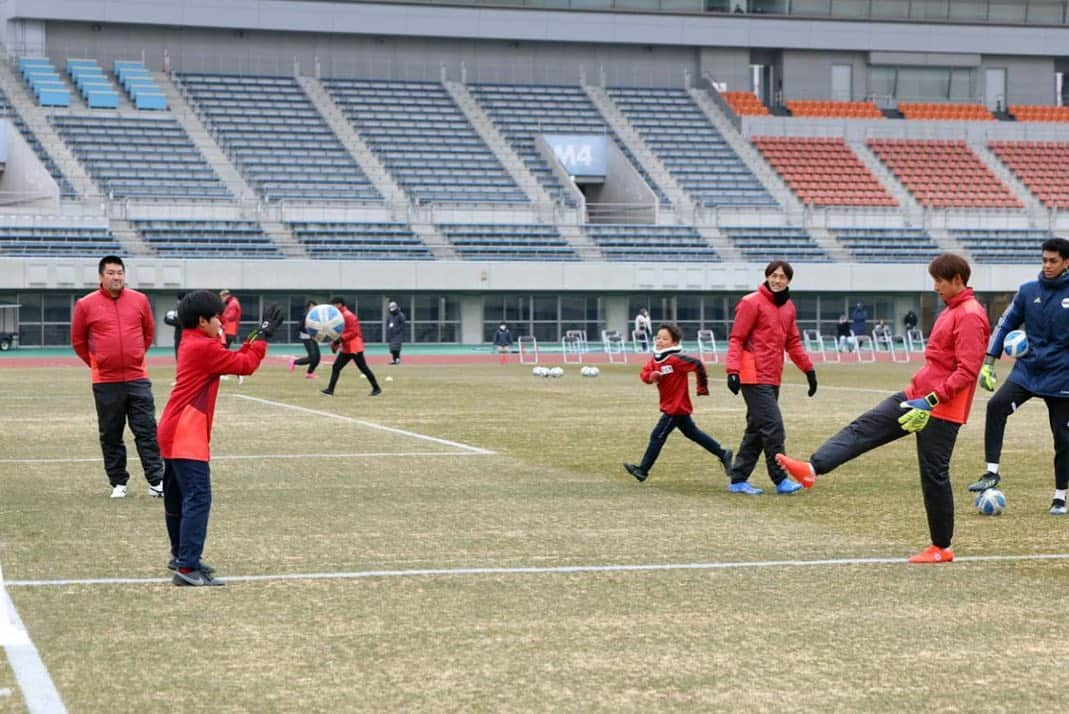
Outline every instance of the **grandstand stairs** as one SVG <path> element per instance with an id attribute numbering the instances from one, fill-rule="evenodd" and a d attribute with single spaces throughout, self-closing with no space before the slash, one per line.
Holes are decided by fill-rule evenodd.
<path id="1" fill-rule="evenodd" d="M 925 229 L 942 252 L 952 252 L 964 255 L 968 255 L 968 250 L 945 229 L 929 226 Z"/>
<path id="2" fill-rule="evenodd" d="M 30 93 L 25 84 L 13 69 L 10 63 L 0 61 L 0 84 L 7 94 L 12 104 L 17 107 L 24 122 L 37 138 L 46 152 L 56 164 L 81 198 L 88 202 L 99 202 L 103 197 L 98 187 L 48 121 L 48 114 Z"/>
<path id="3" fill-rule="evenodd" d="M 457 260 L 459 257 L 454 247 L 430 221 L 411 220 L 410 225 L 412 230 L 428 248 L 433 256 L 439 260 Z"/>
<path id="4" fill-rule="evenodd" d="M 747 261 L 743 254 L 733 242 L 713 225 L 706 223 L 694 226 L 697 232 L 717 253 L 724 262 L 742 263 Z"/>
<path id="5" fill-rule="evenodd" d="M 550 206 L 555 201 L 543 187 L 477 102 L 463 83 L 445 80 L 442 84 L 477 133 L 487 145 L 515 182 L 536 206 Z"/>
<path id="6" fill-rule="evenodd" d="M 153 251 L 146 241 L 144 241 L 138 231 L 124 218 L 109 218 L 109 228 L 116 241 L 120 244 L 125 252 L 131 256 L 142 256 L 147 257 L 155 255 Z"/>
<path id="7" fill-rule="evenodd" d="M 712 100 L 705 89 L 690 87 L 688 92 L 706 117 L 720 133 L 743 162 L 777 202 L 788 211 L 788 215 L 802 213 L 803 205 L 777 173 L 764 159 L 760 153 L 736 128 Z"/>
<path id="8" fill-rule="evenodd" d="M 317 78 L 300 76 L 295 78 L 313 105 L 353 159 L 390 206 L 394 207 L 395 219 L 404 220 L 405 216 L 396 214 L 398 207 L 408 205 L 409 197 L 363 140 Z"/>
<path id="9" fill-rule="evenodd" d="M 861 142 L 848 142 L 848 144 L 861 161 L 877 179 L 899 203 L 899 210 L 917 220 L 922 216 L 924 209 L 906 188 L 868 146 Z"/>
<path id="10" fill-rule="evenodd" d="M 1043 216 L 1046 212 L 1045 208 L 1027 186 L 1017 178 L 1015 174 L 1004 165 L 987 146 L 982 143 L 969 143 L 969 147 L 986 166 L 991 170 L 994 175 L 1008 187 L 1015 197 L 1023 203 L 1027 212 L 1032 216 Z"/>
<path id="11" fill-rule="evenodd" d="M 565 224 L 557 224 L 555 227 L 558 232 L 576 252 L 583 260 L 604 260 L 605 257 L 601 249 L 582 229 L 575 225 Z"/>
<path id="12" fill-rule="evenodd" d="M 628 119 L 623 114 L 602 86 L 583 85 L 584 91 L 615 134 L 625 145 L 646 172 L 669 200 L 677 212 L 685 212 L 684 218 L 689 221 L 695 210 L 695 203 L 670 173 L 662 162 L 649 147 Z"/>
<path id="13" fill-rule="evenodd" d="M 850 252 L 824 227 L 810 226 L 806 230 L 816 244 L 835 261 L 840 262 L 852 262 L 854 259 Z"/>

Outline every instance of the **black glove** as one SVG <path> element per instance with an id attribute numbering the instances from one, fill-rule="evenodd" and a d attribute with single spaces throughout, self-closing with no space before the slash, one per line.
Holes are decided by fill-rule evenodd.
<path id="1" fill-rule="evenodd" d="M 282 310 L 277 304 L 270 304 L 264 308 L 260 323 L 248 336 L 246 341 L 251 342 L 258 339 L 269 341 L 277 329 L 282 324 L 284 318 Z"/>
<path id="2" fill-rule="evenodd" d="M 813 397 L 817 391 L 818 385 L 815 370 L 812 369 L 806 372 L 806 376 L 809 388 L 808 391 L 808 396 Z"/>
<path id="3" fill-rule="evenodd" d="M 177 310 L 170 310 L 165 313 L 164 320 L 165 324 L 172 326 L 178 326 L 178 315 Z"/>
<path id="4" fill-rule="evenodd" d="M 729 373 L 727 376 L 727 385 L 729 390 L 736 395 L 740 392 L 741 386 L 739 375 L 736 373 Z"/>

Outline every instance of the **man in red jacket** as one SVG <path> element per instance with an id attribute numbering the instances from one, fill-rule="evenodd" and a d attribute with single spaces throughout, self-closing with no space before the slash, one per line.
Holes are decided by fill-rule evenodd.
<path id="1" fill-rule="evenodd" d="M 955 557 L 951 548 L 954 525 L 953 496 L 948 472 L 958 430 L 967 420 L 990 333 L 990 327 L 986 312 L 967 285 L 972 270 L 963 257 L 947 253 L 932 259 L 928 271 L 934 281 L 934 289 L 948 306 L 937 318 L 927 342 L 924 365 L 914 376 L 905 390 L 892 395 L 871 410 L 861 415 L 818 448 L 807 462 L 777 454 L 776 461 L 807 489 L 813 485 L 817 477 L 877 447 L 915 432 L 922 488 L 932 545 L 910 558 L 910 563 L 931 563 L 950 562 Z"/>
<path id="2" fill-rule="evenodd" d="M 220 290 L 219 297 L 223 300 L 224 308 L 221 317 L 222 328 L 225 338 L 226 347 L 229 348 L 237 341 L 242 312 L 242 308 L 238 299 L 227 289 Z"/>
<path id="3" fill-rule="evenodd" d="M 345 320 L 343 334 L 331 344 L 332 352 L 338 353 L 332 368 L 329 386 L 320 392 L 327 396 L 332 396 L 342 369 L 351 361 L 355 362 L 358 368 L 368 380 L 372 388 L 368 396 L 377 396 L 383 393 L 373 373 L 368 366 L 364 354 L 364 345 L 361 328 L 358 317 L 348 309 L 344 300 L 340 296 L 331 299 L 331 304 L 338 308 Z"/>
<path id="4" fill-rule="evenodd" d="M 658 327 L 654 342 L 655 349 L 654 356 L 644 365 L 640 377 L 644 383 L 658 385 L 661 417 L 651 433 L 647 449 L 640 464 L 624 463 L 625 469 L 640 482 L 644 482 L 671 432 L 677 428 L 689 439 L 697 443 L 719 459 L 726 472 L 731 470 L 732 450 L 723 448 L 717 441 L 697 427 L 691 416 L 693 409 L 689 395 L 688 376 L 691 372 L 696 374 L 698 396 L 708 396 L 707 374 L 704 365 L 699 359 L 681 354 L 682 333 L 676 325 L 663 324 Z"/>
<path id="5" fill-rule="evenodd" d="M 762 452 L 765 456 L 767 471 L 779 494 L 791 494 L 801 489 L 801 485 L 792 479 L 775 463 L 775 454 L 784 451 L 786 432 L 778 401 L 786 351 L 796 366 L 805 373 L 809 385 L 808 394 L 810 398 L 817 392 L 817 380 L 813 364 L 803 348 L 796 320 L 796 309 L 790 297 L 789 285 L 794 275 L 792 266 L 782 259 L 768 263 L 764 272 L 766 280 L 756 291 L 743 297 L 736 307 L 735 319 L 729 337 L 729 347 L 726 362 L 728 388 L 734 394 L 742 393 L 747 407 L 745 431 L 734 461 L 728 490 L 733 493 L 760 495 L 763 490 L 751 485 L 748 480 Z"/>
<path id="6" fill-rule="evenodd" d="M 89 366 L 105 469 L 112 488 L 111 498 L 124 498 L 127 494 L 127 455 L 123 437 L 124 428 L 129 422 L 151 496 L 162 497 L 163 465 L 158 444 L 153 395 L 145 364 L 146 352 L 153 342 L 155 324 L 150 304 L 144 294 L 125 286 L 124 264 L 121 257 L 110 255 L 99 260 L 100 288 L 77 301 L 72 320 L 71 339 L 74 352 Z"/>

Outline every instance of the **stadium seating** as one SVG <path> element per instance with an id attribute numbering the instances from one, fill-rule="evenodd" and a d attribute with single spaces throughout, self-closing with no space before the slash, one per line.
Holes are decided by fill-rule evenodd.
<path id="1" fill-rule="evenodd" d="M 562 186 L 558 183 L 549 166 L 543 159 L 536 146 L 536 137 L 540 134 L 609 134 L 652 189 L 658 193 L 663 204 L 668 202 L 627 149 L 609 130 L 603 118 L 582 88 L 573 86 L 472 84 L 467 87 L 473 96 L 549 194 L 556 200 L 570 203 Z"/>
<path id="2" fill-rule="evenodd" d="M 106 226 L 97 227 L 25 226 L 0 226 L 0 256 L 14 257 L 31 256 L 92 256 L 97 257 L 107 254 L 123 254 L 123 249 Z"/>
<path id="3" fill-rule="evenodd" d="M 743 255 L 744 260 L 758 262 L 766 262 L 773 258 L 784 259 L 793 262 L 830 262 L 831 258 L 812 238 L 804 229 L 791 227 L 723 227 L 720 231 L 728 236 Z"/>
<path id="4" fill-rule="evenodd" d="M 96 61 L 91 59 L 67 59 L 67 72 L 71 80 L 77 88 L 90 109 L 114 109 L 118 107 L 119 96 L 113 85 Z"/>
<path id="5" fill-rule="evenodd" d="M 883 119 L 884 115 L 874 102 L 855 101 L 805 100 L 788 100 L 787 107 L 793 116 L 803 117 L 844 118 L 871 119 Z"/>
<path id="6" fill-rule="evenodd" d="M 192 259 L 211 259 L 229 257 L 271 259 L 285 257 L 267 237 L 258 223 L 243 221 L 207 220 L 135 220 L 130 222 L 159 256 Z"/>
<path id="7" fill-rule="evenodd" d="M 70 106 L 70 93 L 67 86 L 56 72 L 50 60 L 46 58 L 21 58 L 19 62 L 19 70 L 38 102 L 41 106 L 66 107 Z"/>
<path id="8" fill-rule="evenodd" d="M 960 229 L 949 231 L 950 235 L 961 243 L 977 263 L 1016 263 L 1035 264 L 1039 262 L 1042 242 L 1052 237 L 1048 231 L 1031 229 Z"/>
<path id="9" fill-rule="evenodd" d="M 901 228 L 852 228 L 850 229 L 832 229 L 833 235 L 847 248 L 857 261 L 872 263 L 927 263 L 943 251 L 939 247 L 923 229 Z"/>
<path id="10" fill-rule="evenodd" d="M 171 117 L 76 116 L 56 115 L 49 119 L 75 155 L 104 191 L 116 197 L 129 198 L 195 198 L 228 199 L 230 193 L 197 149 L 181 126 Z"/>
<path id="11" fill-rule="evenodd" d="M 819 206 L 896 206 L 897 202 L 841 138 L 777 137 L 759 137 L 752 138 L 752 143 L 759 149 L 769 163 L 782 177 L 803 203 Z"/>
<path id="12" fill-rule="evenodd" d="M 1069 122 L 1069 106 L 1041 106 L 1019 105 L 1010 105 L 1010 113 L 1017 121 L 1028 122 Z"/>
<path id="13" fill-rule="evenodd" d="M 114 71 L 117 79 L 130 98 L 135 107 L 140 110 L 168 110 L 166 97 L 143 63 L 132 61 L 122 61 L 116 60 L 114 64 Z"/>
<path id="14" fill-rule="evenodd" d="M 249 184 L 264 198 L 271 201 L 284 200 L 322 201 L 329 200 L 381 200 L 381 196 L 331 130 L 294 78 L 196 74 L 178 74 L 180 86 Z"/>
<path id="15" fill-rule="evenodd" d="M 429 249 L 413 232 L 407 223 L 304 222 L 293 222 L 287 224 L 312 258 L 325 259 L 388 260 L 426 260 L 434 258 Z"/>
<path id="16" fill-rule="evenodd" d="M 867 144 L 906 187 L 921 205 L 936 208 L 961 207 L 990 208 L 1021 208 L 1022 204 L 1010 191 L 968 147 L 964 141 L 955 141 L 888 139 L 871 139 Z"/>
<path id="17" fill-rule="evenodd" d="M 898 109 L 906 119 L 929 120 L 952 120 L 956 121 L 973 120 L 993 121 L 995 119 L 991 112 L 982 104 L 927 103 L 919 102 L 899 102 Z"/>
<path id="18" fill-rule="evenodd" d="M 609 88 L 609 95 L 676 180 L 698 204 L 708 206 L 731 205 L 772 206 L 776 203 L 685 90 L 658 88 Z"/>
<path id="19" fill-rule="evenodd" d="M 769 110 L 753 92 L 741 91 L 728 91 L 721 92 L 721 96 L 738 116 L 749 115 L 766 116 L 770 114 Z"/>
<path id="20" fill-rule="evenodd" d="M 1069 208 L 1069 142 L 992 142 L 988 146 L 995 154 L 1039 200 L 1048 208 Z"/>
<path id="21" fill-rule="evenodd" d="M 654 262 L 717 262 L 721 260 L 716 252 L 695 229 L 689 226 L 614 224 L 588 224 L 582 227 L 601 250 L 607 260 L 614 261 Z"/>
<path id="22" fill-rule="evenodd" d="M 528 200 L 440 83 L 382 81 L 347 79 L 326 79 L 323 85 L 364 140 L 407 193 L 419 202 L 501 202 L 524 203 Z"/>
<path id="23" fill-rule="evenodd" d="M 16 109 L 9 101 L 5 92 L 0 88 L 0 117 L 9 119 L 17 128 L 23 137 L 34 151 L 38 158 L 53 177 L 60 189 L 60 196 L 66 198 L 72 198 L 77 196 L 76 191 L 53 160 L 47 153 L 40 142 L 24 121 Z"/>
<path id="24" fill-rule="evenodd" d="M 578 256 L 573 249 L 554 227 L 545 225 L 505 224 L 440 224 L 436 227 L 452 244 L 458 256 L 471 260 L 535 260 L 542 261 L 577 260 Z"/>

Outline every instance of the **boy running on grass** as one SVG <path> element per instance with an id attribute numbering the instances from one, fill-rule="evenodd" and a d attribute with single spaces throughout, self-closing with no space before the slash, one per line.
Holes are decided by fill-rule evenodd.
<path id="1" fill-rule="evenodd" d="M 967 285 L 971 272 L 968 262 L 960 256 L 945 253 L 932 260 L 928 267 L 935 289 L 946 305 L 933 326 L 925 352 L 925 364 L 913 377 L 906 389 L 890 396 L 869 411 L 861 415 L 818 448 L 808 462 L 777 454 L 776 462 L 806 488 L 811 488 L 818 475 L 827 474 L 839 466 L 875 448 L 915 432 L 922 491 L 932 545 L 909 559 L 910 563 L 937 563 L 953 561 L 951 545 L 954 527 L 954 508 L 949 469 L 958 431 L 967 420 L 990 333 L 990 327 L 986 312 Z"/>
<path id="2" fill-rule="evenodd" d="M 224 582 L 214 578 L 214 568 L 201 562 L 211 505 L 210 462 L 209 444 L 220 376 L 226 374 L 250 375 L 257 369 L 266 353 L 266 341 L 282 322 L 282 311 L 275 305 L 266 307 L 260 326 L 252 332 L 238 351 L 231 351 L 219 340 L 220 318 L 224 305 L 217 294 L 207 291 L 196 291 L 183 298 L 178 307 L 178 320 L 184 331 L 177 361 L 176 382 L 160 421 L 158 436 L 165 467 L 163 479 L 165 515 L 172 557 L 168 567 L 175 571 L 172 581 L 175 586 L 220 586 Z"/>
<path id="3" fill-rule="evenodd" d="M 730 473 L 732 461 L 732 451 L 724 448 L 713 438 L 698 428 L 691 416 L 693 411 L 688 388 L 688 374 L 694 372 L 697 376 L 697 395 L 708 396 L 707 374 L 703 363 L 698 359 L 681 353 L 681 330 L 674 324 L 663 324 L 658 327 L 654 343 L 654 355 L 643 368 L 640 377 L 646 384 L 657 384 L 660 396 L 661 417 L 651 434 L 647 449 L 640 464 L 625 463 L 624 468 L 640 482 L 644 482 L 671 432 L 677 428 L 688 438 L 700 445 L 719 459 L 726 472 Z"/>

